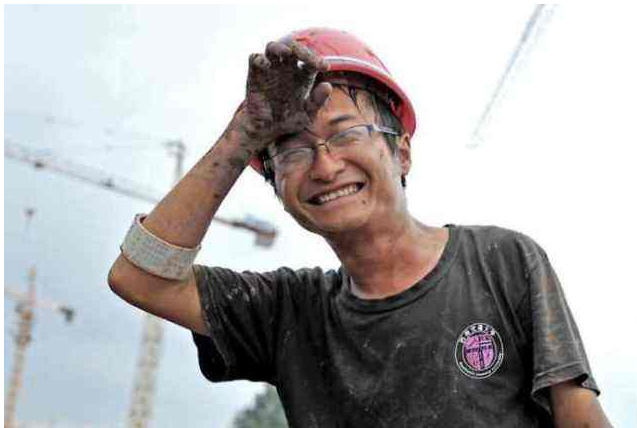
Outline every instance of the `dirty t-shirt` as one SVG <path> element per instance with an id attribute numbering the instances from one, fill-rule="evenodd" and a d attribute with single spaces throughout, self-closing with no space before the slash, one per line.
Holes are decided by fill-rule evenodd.
<path id="1" fill-rule="evenodd" d="M 276 386 L 291 427 L 510 427 L 551 426 L 547 386 L 573 379 L 598 393 L 575 322 L 567 305 L 560 284 L 543 250 L 527 236 L 497 227 L 449 226 L 449 239 L 439 262 L 429 274 L 404 292 L 379 300 L 363 300 L 353 295 L 349 288 L 350 278 L 344 269 L 335 270 L 281 268 L 267 273 L 235 272 L 227 269 L 195 266 L 196 277 L 209 337 L 193 333 L 203 374 L 211 381 L 242 379 L 268 382 Z"/>

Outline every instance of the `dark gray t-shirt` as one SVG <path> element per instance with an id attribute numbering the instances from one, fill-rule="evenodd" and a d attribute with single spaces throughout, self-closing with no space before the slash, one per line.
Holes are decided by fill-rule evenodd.
<path id="1" fill-rule="evenodd" d="M 294 270 L 287 268 L 265 273 L 237 272 L 222 268 L 194 267 L 209 337 L 193 333 L 203 374 L 211 381 L 242 379 L 268 382 L 276 386 L 291 427 L 519 427 L 551 426 L 547 386 L 573 378 L 598 393 L 579 334 L 557 278 L 543 250 L 526 235 L 497 227 L 449 226 L 449 240 L 438 264 L 427 276 L 400 294 L 378 300 L 361 300 L 349 291 L 349 277 L 344 269 L 324 271 L 319 268 Z"/>

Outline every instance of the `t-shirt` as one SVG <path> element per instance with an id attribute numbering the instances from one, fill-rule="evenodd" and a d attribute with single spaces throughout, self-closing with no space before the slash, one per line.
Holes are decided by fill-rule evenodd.
<path id="1" fill-rule="evenodd" d="M 208 337 L 193 333 L 202 372 L 209 381 L 244 379 L 269 382 L 277 387 L 290 427 L 501 427 L 528 427 L 551 426 L 547 386 L 571 379 L 598 393 L 578 331 L 557 278 L 544 251 L 533 240 L 523 234 L 492 226 L 449 226 L 449 239 L 436 267 L 410 288 L 387 298 L 370 300 L 360 299 L 350 292 L 350 277 L 343 267 L 336 270 L 282 268 L 263 273 L 194 266 Z"/>

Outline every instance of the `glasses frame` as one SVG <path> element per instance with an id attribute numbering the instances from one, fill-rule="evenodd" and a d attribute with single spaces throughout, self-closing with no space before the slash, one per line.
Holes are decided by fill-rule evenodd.
<path id="1" fill-rule="evenodd" d="M 313 154 L 313 161 L 308 165 L 312 165 L 316 157 L 319 147 L 324 146 L 329 154 L 331 151 L 330 141 L 336 137 L 350 131 L 354 128 L 361 127 L 365 127 L 369 135 L 371 136 L 372 132 L 376 132 L 390 135 L 399 136 L 400 134 L 395 130 L 391 128 L 373 123 L 371 124 L 362 124 L 354 125 L 332 135 L 326 139 L 322 139 L 323 142 L 314 145 L 291 148 L 292 149 L 283 150 L 265 158 L 263 161 L 264 168 L 272 172 L 276 172 L 276 169 L 274 165 L 274 158 L 283 154 L 291 150 L 308 149 L 312 150 Z"/>

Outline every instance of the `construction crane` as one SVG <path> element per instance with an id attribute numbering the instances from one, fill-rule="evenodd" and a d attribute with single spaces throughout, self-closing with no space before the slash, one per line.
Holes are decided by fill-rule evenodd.
<path id="1" fill-rule="evenodd" d="M 13 361 L 13 366 L 5 399 L 4 416 L 4 428 L 16 428 L 15 418 L 17 399 L 23 384 L 22 380 L 25 366 L 26 349 L 30 343 L 36 308 L 46 309 L 61 313 L 67 322 L 71 322 L 75 313 L 73 309 L 65 305 L 50 300 L 36 299 L 36 266 L 29 268 L 28 279 L 28 289 L 27 293 L 5 286 L 4 291 L 5 295 L 17 301 L 16 310 L 18 317 L 18 330 L 15 336 L 15 345 Z M 35 211 L 29 208 L 26 212 L 29 219 Z"/>
<path id="2" fill-rule="evenodd" d="M 154 393 L 163 337 L 163 320 L 149 314 L 145 314 L 141 345 L 134 382 L 131 405 L 128 416 L 129 428 L 146 428 L 152 416 Z M 37 169 L 46 169 L 137 199 L 156 204 L 161 198 L 158 192 L 145 188 L 126 179 L 114 177 L 100 170 L 50 156 L 43 156 L 26 147 L 5 139 L 5 157 L 33 165 Z M 248 215 L 244 220 L 233 220 L 215 216 L 213 220 L 228 226 L 248 230 L 255 233 L 255 245 L 267 248 L 272 246 L 277 233 L 276 229 L 269 223 Z M 183 174 L 183 163 L 186 146 L 179 140 L 165 142 L 170 155 L 175 157 L 176 163 L 174 179 L 175 184 Z"/>
<path id="3" fill-rule="evenodd" d="M 121 177 L 116 177 L 98 169 L 73 162 L 39 154 L 34 150 L 9 140 L 5 139 L 4 155 L 8 158 L 29 164 L 38 169 L 44 169 L 131 197 L 136 199 L 155 204 L 161 200 L 162 194 L 155 190 Z M 232 227 L 247 230 L 255 233 L 255 245 L 268 248 L 274 243 L 277 231 L 272 225 L 264 221 L 248 216 L 244 219 L 231 219 L 215 216 L 213 221 Z M 185 147 L 181 141 L 167 141 L 166 147 L 172 150 L 171 154 L 176 157 L 178 170 L 181 178 L 181 171 Z"/>
<path id="4" fill-rule="evenodd" d="M 524 59 L 529 53 L 540 36 L 545 30 L 554 12 L 556 5 L 537 4 L 534 8 L 526 24 L 518 42 L 508 61 L 504 71 L 497 83 L 495 88 L 482 113 L 475 127 L 470 141 L 467 147 L 472 148 L 478 147 L 483 138 L 483 131 L 490 120 L 496 106 L 502 98 L 505 92 L 507 86 L 511 83 L 515 70 L 520 67 Z"/>

